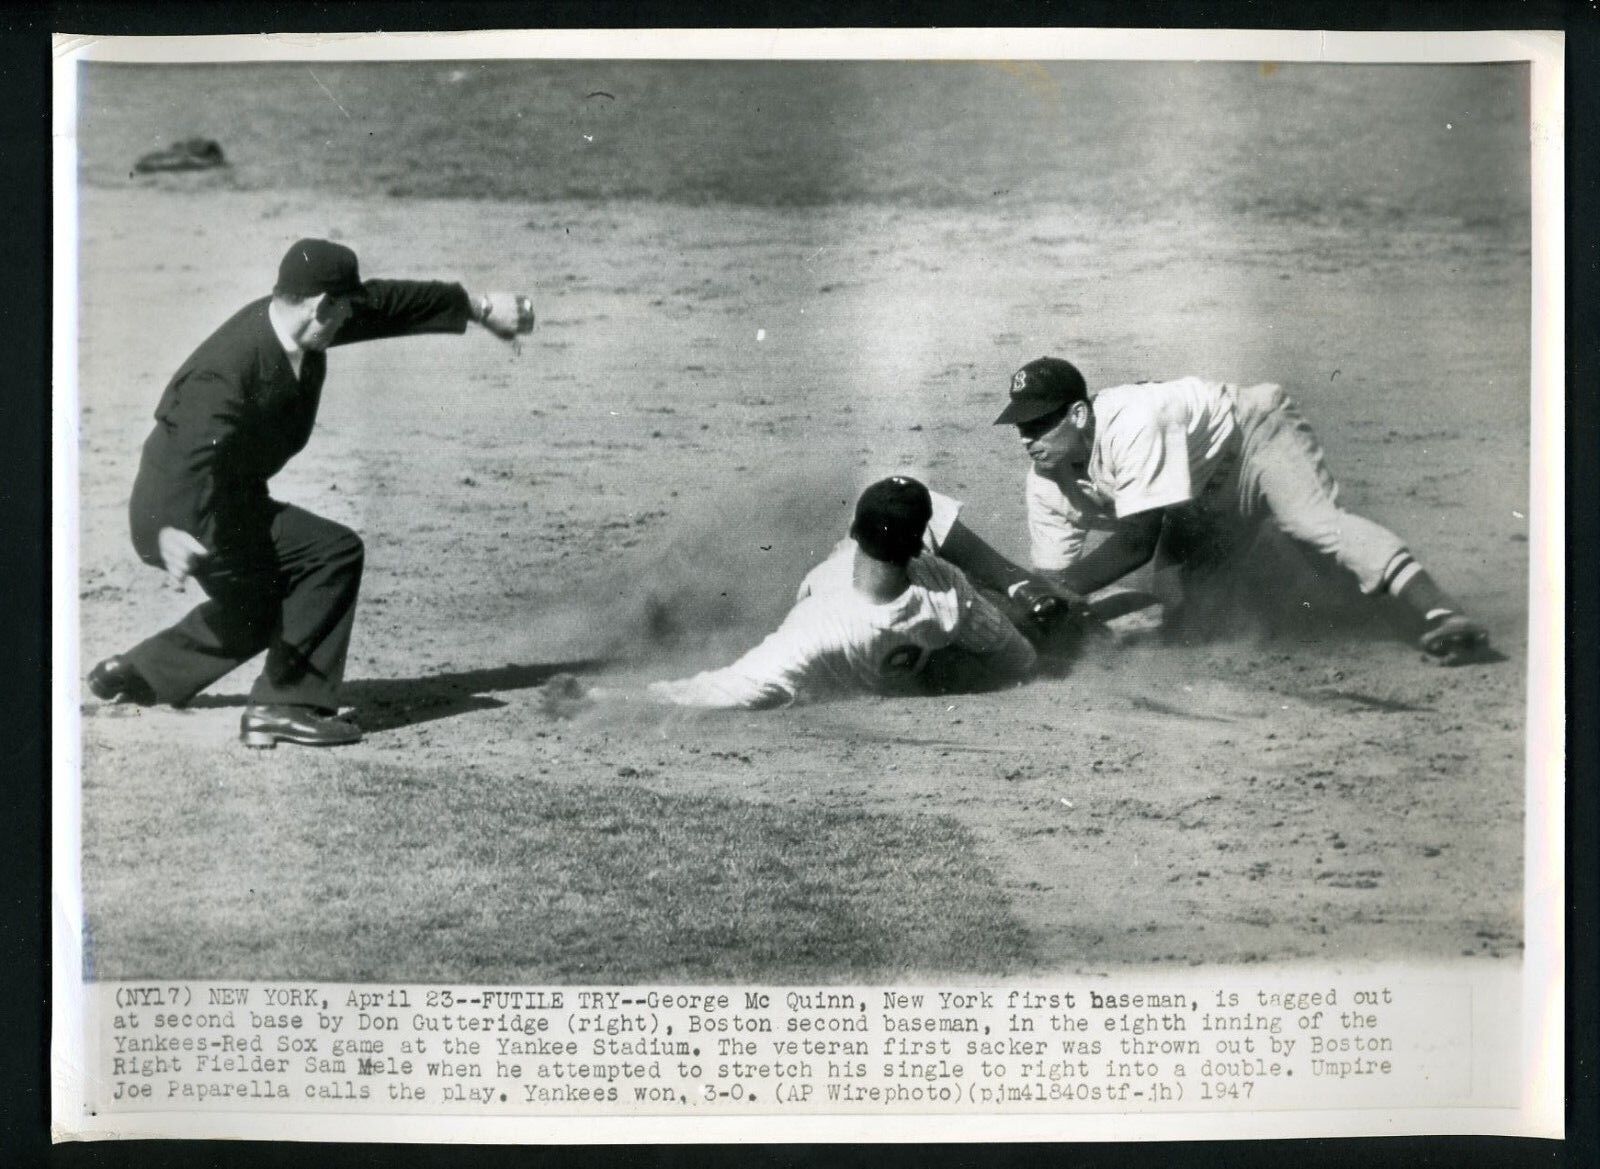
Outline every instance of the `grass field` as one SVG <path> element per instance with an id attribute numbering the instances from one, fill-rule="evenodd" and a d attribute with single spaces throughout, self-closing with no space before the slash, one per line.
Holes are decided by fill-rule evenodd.
<path id="1" fill-rule="evenodd" d="M 598 788 L 480 767 L 420 768 L 281 754 L 218 783 L 219 760 L 203 757 L 179 774 L 146 775 L 146 782 L 87 787 L 98 846 L 90 861 L 92 904 L 160 904 L 159 912 L 96 917 L 91 952 L 110 955 L 117 976 L 306 978 L 337 981 L 451 981 L 466 971 L 490 983 L 691 980 L 804 982 L 828 975 L 890 981 L 929 968 L 1003 972 L 1027 967 L 1029 945 L 969 832 L 947 814 L 862 815 L 798 800 L 774 804 L 655 791 L 647 775 L 620 776 L 638 782 Z"/>

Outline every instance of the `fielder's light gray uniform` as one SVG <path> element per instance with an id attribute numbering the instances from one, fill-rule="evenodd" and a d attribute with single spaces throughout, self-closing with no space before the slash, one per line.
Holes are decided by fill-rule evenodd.
<path id="1" fill-rule="evenodd" d="M 1334 559 L 1356 577 L 1364 593 L 1379 592 L 1409 556 L 1400 538 L 1380 525 L 1338 507 L 1338 485 L 1327 468 L 1319 441 L 1280 386 L 1271 384 L 1237 387 L 1190 377 L 1174 381 L 1131 384 L 1104 389 L 1090 400 L 1096 426 L 1086 479 L 1062 483 L 1029 470 L 1026 497 L 1033 564 L 1044 571 L 1066 569 L 1083 554 L 1087 531 L 1116 527 L 1120 519 L 1162 507 L 1175 519 L 1196 518 L 1203 524 L 1221 523 L 1243 531 L 1267 518 L 1288 536 Z"/>

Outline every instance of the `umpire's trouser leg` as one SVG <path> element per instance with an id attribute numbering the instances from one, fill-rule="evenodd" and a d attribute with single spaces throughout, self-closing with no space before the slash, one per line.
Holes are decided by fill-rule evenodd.
<path id="1" fill-rule="evenodd" d="M 174 626 L 146 640 L 126 655 L 165 703 L 181 704 L 265 648 L 268 657 L 250 695 L 254 703 L 303 705 L 336 710 L 363 568 L 363 548 L 359 537 L 348 528 L 291 505 L 279 505 L 263 537 L 243 549 L 213 556 L 194 577 L 210 598 Z"/>
<path id="2" fill-rule="evenodd" d="M 272 534 L 284 591 L 278 622 L 269 641 L 264 669 L 251 690 L 251 701 L 264 704 L 296 704 L 335 710 L 344 673 L 364 562 L 364 549 L 359 536 L 346 527 L 292 506 L 284 506 L 274 519 Z"/>

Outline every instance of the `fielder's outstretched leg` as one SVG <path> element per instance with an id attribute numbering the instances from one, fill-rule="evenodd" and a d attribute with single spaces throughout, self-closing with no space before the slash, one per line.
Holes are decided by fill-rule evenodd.
<path id="1" fill-rule="evenodd" d="M 1332 558 L 1355 575 L 1363 592 L 1373 594 L 1385 592 L 1401 601 L 1417 617 L 1420 647 L 1429 655 L 1446 665 L 1464 664 L 1480 656 L 1488 648 L 1488 632 L 1464 613 L 1459 605 L 1439 587 L 1393 531 L 1338 506 L 1338 486 L 1328 469 L 1318 440 L 1290 401 L 1278 391 L 1276 406 L 1258 419 L 1247 440 L 1242 485 L 1249 508 L 1265 508 L 1284 534 Z"/>

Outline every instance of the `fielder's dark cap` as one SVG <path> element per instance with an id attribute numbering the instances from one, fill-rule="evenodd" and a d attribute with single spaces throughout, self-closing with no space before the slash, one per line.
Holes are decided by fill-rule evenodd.
<path id="1" fill-rule="evenodd" d="M 1040 418 L 1074 402 L 1087 399 L 1087 387 L 1081 372 L 1067 360 L 1050 357 L 1043 357 L 1025 364 L 1011 378 L 1009 404 L 994 421 L 995 425 L 1007 424 L 1018 425 Z"/>
<path id="2" fill-rule="evenodd" d="M 280 263 L 275 291 L 301 297 L 311 297 L 323 292 L 360 299 L 365 296 L 365 289 L 360 277 L 356 253 L 346 246 L 325 240 L 308 238 L 297 241 L 288 249 Z"/>
<path id="3" fill-rule="evenodd" d="M 894 476 L 874 483 L 865 489 L 858 499 L 850 534 L 867 553 L 877 559 L 903 562 L 915 556 L 921 548 L 925 529 L 933 514 L 931 497 L 927 488 L 915 479 L 903 476 Z"/>

